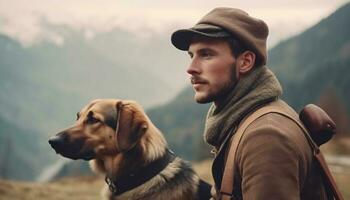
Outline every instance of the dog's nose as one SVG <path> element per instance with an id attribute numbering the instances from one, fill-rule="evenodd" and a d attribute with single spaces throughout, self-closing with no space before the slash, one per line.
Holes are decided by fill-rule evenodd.
<path id="1" fill-rule="evenodd" d="M 56 135 L 50 138 L 48 142 L 49 142 L 49 143 L 52 147 L 53 148 L 56 150 L 58 150 L 62 148 L 64 144 L 67 140 L 67 138 L 66 134 L 59 134 L 61 135 Z"/>

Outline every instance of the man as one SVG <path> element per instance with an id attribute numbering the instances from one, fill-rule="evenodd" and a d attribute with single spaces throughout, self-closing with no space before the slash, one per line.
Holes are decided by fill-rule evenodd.
<path id="1" fill-rule="evenodd" d="M 191 82 L 195 92 L 194 99 L 199 103 L 214 102 L 208 111 L 204 136 L 206 141 L 216 149 L 216 157 L 213 164 L 212 170 L 216 191 L 220 191 L 222 178 L 227 154 L 232 138 L 242 121 L 256 110 L 267 105 L 273 105 L 284 111 L 296 113 L 279 98 L 282 92 L 281 86 L 273 73 L 265 66 L 267 59 L 266 41 L 268 34 L 268 27 L 263 21 L 252 17 L 242 10 L 231 8 L 216 8 L 203 17 L 195 26 L 189 29 L 182 29 L 174 32 L 171 39 L 174 46 L 181 50 L 187 51 L 191 59 L 187 72 L 191 77 Z M 280 200 L 299 199 L 307 200 L 320 199 L 327 199 L 325 189 L 312 155 L 312 151 L 300 127 L 292 120 L 282 115 L 275 113 L 269 113 L 252 122 L 246 130 L 237 149 L 235 164 L 233 192 L 232 199 L 256 200 L 276 199 Z M 213 192 L 214 199 L 219 197 Z"/>

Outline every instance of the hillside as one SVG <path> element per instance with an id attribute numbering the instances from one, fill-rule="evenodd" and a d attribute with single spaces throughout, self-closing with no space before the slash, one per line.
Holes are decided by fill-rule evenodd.
<path id="1" fill-rule="evenodd" d="M 0 173 L 0 178 L 10 178 L 16 180 L 32 180 L 34 175 L 40 174 L 41 170 L 40 161 L 48 159 L 48 155 L 41 151 L 45 144 L 42 138 L 39 134 L 26 130 L 18 128 L 14 125 L 0 117 Z"/>
<path id="2" fill-rule="evenodd" d="M 197 104 L 193 99 L 193 95 L 192 88 L 188 87 L 177 96 L 168 104 L 152 109 L 147 112 L 152 120 L 165 136 L 170 146 L 176 153 L 189 160 L 200 160 L 209 156 L 210 150 L 202 138 L 201 134 L 204 129 L 205 115 L 210 105 Z"/>
<path id="3" fill-rule="evenodd" d="M 0 33 L 0 117 L 1 121 L 0 128 L 0 138 L 6 138 L 0 140 L 0 160 L 6 160 L 11 163 L 17 162 L 24 165 L 11 165 L 13 170 L 7 171 L 6 175 L 0 173 L 0 177 L 23 179 L 33 178 L 38 174 L 29 169 L 33 167 L 37 173 L 56 159 L 55 155 L 47 143 L 47 138 L 74 122 L 76 112 L 93 99 L 100 98 L 110 98 L 133 99 L 148 107 L 164 102 L 174 95 L 174 82 L 180 78 L 171 71 L 164 67 L 169 60 L 175 61 L 183 59 L 181 55 L 177 57 L 170 54 L 174 49 L 165 50 L 164 47 L 169 45 L 168 38 L 152 34 L 147 42 L 141 43 L 137 35 L 116 28 L 106 33 L 101 33 L 90 39 L 85 38 L 83 31 L 74 30 L 65 26 L 51 26 L 51 30 L 64 38 L 63 44 L 58 45 L 43 41 L 30 46 L 23 46 L 17 41 Z M 7 156 L 7 137 L 13 134 L 17 137 L 11 137 L 11 144 L 15 146 L 26 141 L 23 147 L 36 147 L 27 149 L 18 157 Z M 157 48 L 162 49 L 161 53 L 150 56 L 152 48 Z M 39 151 L 43 152 L 44 157 L 34 157 Z M 169 62 L 174 70 L 177 62 Z M 27 173 L 12 173 L 18 171 L 24 171 L 28 168 Z M 12 127 L 9 132 L 6 124 Z M 33 138 L 27 141 L 22 138 Z M 155 60 L 162 55 L 160 61 Z M 31 162 L 31 156 L 35 158 Z M 162 77 L 159 73 L 163 73 Z"/>
<path id="4" fill-rule="evenodd" d="M 101 199 L 100 192 L 104 184 L 104 177 L 96 176 L 77 176 L 73 177 L 68 177 L 62 178 L 52 182 L 44 183 L 40 183 L 17 181 L 10 181 L 0 180 L 0 200 L 45 200 L 49 199 L 52 200 L 65 200 L 69 199 L 80 200 L 92 200 Z M 194 164 L 194 168 L 202 179 L 212 183 L 212 180 L 208 170 L 212 162 L 209 160 L 208 160 Z"/>
<path id="5" fill-rule="evenodd" d="M 0 33 L 0 160 L 1 164 L 0 177 L 17 179 L 34 180 L 40 172 L 49 172 L 55 168 L 55 173 L 43 175 L 47 177 L 59 177 L 79 171 L 86 171 L 87 167 L 86 163 L 73 165 L 60 160 L 46 142 L 48 137 L 74 122 L 76 112 L 93 98 L 126 98 L 136 100 L 145 106 L 151 119 L 164 133 L 172 149 L 179 155 L 190 160 L 199 160 L 209 157 L 209 149 L 202 139 L 205 115 L 209 105 L 198 105 L 193 100 L 193 92 L 191 87 L 184 88 L 174 99 L 168 101 L 183 85 L 184 70 L 179 70 L 186 61 L 187 55 L 178 51 L 170 46 L 169 36 L 152 33 L 142 39 L 135 34 L 116 28 L 89 39 L 85 38 L 84 31 L 74 30 L 64 26 L 51 26 L 53 32 L 63 36 L 64 42 L 58 46 L 44 41 L 33 46 L 25 47 L 15 40 Z M 268 65 L 277 74 L 284 88 L 283 98 L 298 110 L 304 105 L 311 102 L 317 103 L 326 109 L 338 123 L 339 137 L 346 136 L 346 131 L 350 129 L 350 89 L 350 25 L 350 4 L 348 3 L 329 16 L 300 34 L 282 42 L 269 51 L 269 60 Z M 338 148 L 331 148 L 330 152 L 350 152 L 344 143 Z M 163 102 L 169 102 L 160 106 L 149 108 Z"/>
<path id="6" fill-rule="evenodd" d="M 350 16 L 350 3 L 348 3 L 329 16 L 318 23 L 301 34 L 282 42 L 274 48 L 269 51 L 269 66 L 276 72 L 285 88 L 285 98 L 289 100 L 295 108 L 300 108 L 306 102 L 314 101 L 320 97 L 326 88 L 332 88 L 337 96 L 341 99 L 345 100 L 350 99 L 350 91 L 348 87 L 350 84 L 350 30 L 349 22 Z M 350 113 L 350 102 L 347 101 L 347 108 Z"/>
<path id="7" fill-rule="evenodd" d="M 139 66 L 131 60 L 122 62 L 118 55 L 118 51 L 125 51 L 125 44 L 118 49 L 114 49 L 114 61 L 104 55 L 91 44 L 73 32 L 68 35 L 63 46 L 58 46 L 45 42 L 28 47 L 23 47 L 17 42 L 3 35 L 0 35 L 0 88 L 2 92 L 0 99 L 2 107 L 0 115 L 9 121 L 13 121 L 17 126 L 47 133 L 58 128 L 74 119 L 75 113 L 84 105 L 91 100 L 97 98 L 126 98 L 135 99 L 147 107 L 163 101 L 171 96 L 171 86 L 151 72 Z M 114 46 L 120 46 L 116 42 Z M 33 121 L 39 122 L 34 125 Z M 157 86 L 157 90 L 152 89 Z"/>
<path id="8" fill-rule="evenodd" d="M 287 40 L 282 42 L 269 51 L 268 66 L 276 73 L 282 84 L 284 89 L 283 99 L 290 103 L 296 110 L 300 110 L 302 106 L 310 103 L 314 103 L 318 104 L 326 110 L 336 121 L 343 132 L 338 132 L 340 136 L 348 134 L 350 121 L 345 119 L 349 119 L 350 109 L 350 92 L 349 88 L 350 84 L 350 28 L 349 24 L 350 18 L 350 3 L 348 3 L 329 16 L 304 32 Z M 167 137 L 170 144 L 179 154 L 188 159 L 201 159 L 208 156 L 208 147 L 201 142 L 204 122 L 208 105 L 198 105 L 194 103 L 192 88 L 188 87 L 183 90 L 179 96 L 169 103 L 160 107 L 149 110 L 149 113 L 154 122 L 163 132 Z M 339 113 L 338 107 L 343 107 L 345 112 Z M 327 97 L 332 93 L 332 101 Z"/>
<path id="9" fill-rule="evenodd" d="M 47 183 L 20 182 L 14 181 L 6 181 L 0 180 L 0 200 L 48 200 L 46 199 L 55 200 L 65 200 L 69 199 L 80 200 L 93 200 L 100 199 L 100 191 L 104 184 L 103 177 L 89 176 L 82 176 L 80 177 L 68 177 L 55 181 Z M 342 194 L 343 194 L 345 199 L 350 199 L 350 191 L 347 189 L 350 184 L 350 171 L 341 171 L 339 166 L 334 166 L 332 172 L 334 176 Z M 213 183 L 209 173 L 210 171 L 211 161 L 209 160 L 194 164 L 194 167 L 199 176 L 208 182 Z"/>

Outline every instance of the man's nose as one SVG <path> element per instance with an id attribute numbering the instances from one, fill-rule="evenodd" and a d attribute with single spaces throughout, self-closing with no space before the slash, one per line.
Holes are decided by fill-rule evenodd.
<path id="1" fill-rule="evenodd" d="M 194 58 L 193 60 L 192 58 L 191 62 L 187 68 L 187 73 L 191 75 L 198 74 L 201 72 L 200 69 L 199 65 Z"/>

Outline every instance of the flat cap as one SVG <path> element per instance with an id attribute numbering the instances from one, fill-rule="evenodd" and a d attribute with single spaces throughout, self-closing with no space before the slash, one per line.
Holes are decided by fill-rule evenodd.
<path id="1" fill-rule="evenodd" d="M 264 21 L 250 16 L 244 11 L 236 8 L 235 8 L 220 7 L 214 9 L 204 16 L 194 27 L 187 29 L 181 29 L 174 32 L 171 37 L 172 44 L 177 48 L 181 50 L 188 50 L 190 44 L 191 44 L 193 36 L 198 35 L 214 38 L 232 37 L 236 38 L 244 43 L 247 47 L 253 51 L 260 57 L 262 64 L 266 64 L 267 58 L 267 49 L 266 45 L 267 37 L 269 32 L 268 27 Z"/>

